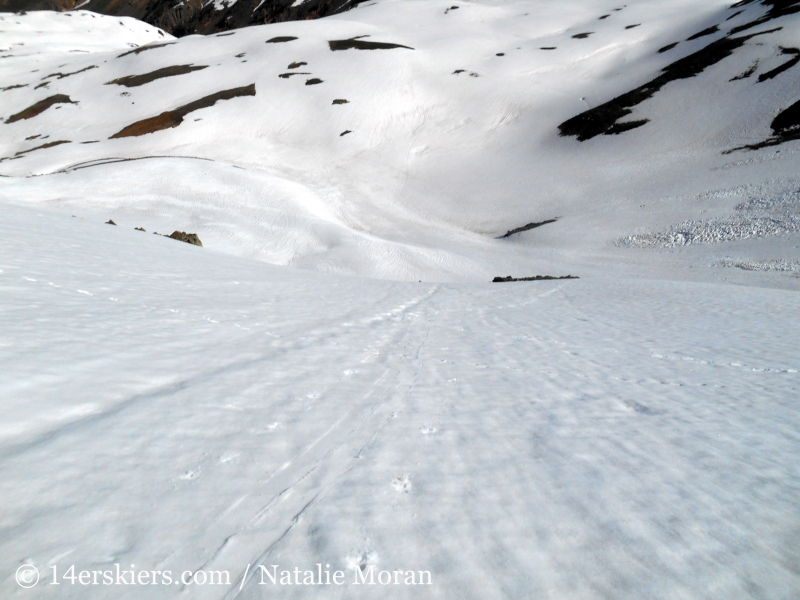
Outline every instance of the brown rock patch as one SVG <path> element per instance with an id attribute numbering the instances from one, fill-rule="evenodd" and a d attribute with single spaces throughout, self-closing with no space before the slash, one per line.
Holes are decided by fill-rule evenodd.
<path id="1" fill-rule="evenodd" d="M 55 104 L 66 103 L 77 104 L 77 102 L 72 101 L 69 96 L 62 94 L 56 94 L 40 101 L 30 106 L 22 111 L 11 116 L 4 122 L 8 124 L 18 121 L 32 118 L 40 114 Z"/>
<path id="2" fill-rule="evenodd" d="M 196 233 L 189 233 L 177 231 L 174 231 L 169 237 L 176 240 L 191 244 L 202 247 L 202 243 Z"/>
<path id="3" fill-rule="evenodd" d="M 186 74 L 207 68 L 207 65 L 200 65 L 196 66 L 190 65 L 175 65 L 139 75 L 134 75 L 122 77 L 108 82 L 104 85 L 112 85 L 110 84 L 122 85 L 126 87 L 137 87 L 151 82 L 158 79 Z"/>
<path id="4" fill-rule="evenodd" d="M 112 136 L 108 139 L 139 136 L 170 128 L 177 127 L 189 113 L 212 106 L 218 101 L 230 99 L 241 96 L 256 96 L 255 83 L 248 86 L 240 87 L 215 93 L 173 110 L 164 112 L 159 115 L 133 123 Z"/>

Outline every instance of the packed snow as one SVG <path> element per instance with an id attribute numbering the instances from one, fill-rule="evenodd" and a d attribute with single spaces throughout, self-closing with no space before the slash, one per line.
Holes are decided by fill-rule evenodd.
<path id="1" fill-rule="evenodd" d="M 774 120 L 800 100 L 795 53 L 800 44 L 800 17 L 780 4 L 645 0 L 624 7 L 601 0 L 495 1 L 381 0 L 326 19 L 250 27 L 220 35 L 174 38 L 148 24 L 81 11 L 0 14 L 0 567 L 2 598 L 313 598 L 794 599 L 800 594 L 800 319 L 800 142 L 775 138 Z M 656 80 L 659 88 L 596 136 L 559 135 L 559 126 Z M 690 76 L 657 80 L 700 51 L 704 67 Z M 495 276 L 546 276 L 580 279 L 491 283 Z M 199 234 L 202 248 L 163 237 L 175 230 Z M 341 571 L 343 584 L 319 582 Z M 224 572 L 228 580 L 199 582 Z"/>

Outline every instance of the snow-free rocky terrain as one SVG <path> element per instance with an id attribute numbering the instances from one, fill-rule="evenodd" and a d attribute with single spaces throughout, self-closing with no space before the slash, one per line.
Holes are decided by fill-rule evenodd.
<path id="1" fill-rule="evenodd" d="M 319 18 L 349 10 L 365 0 L 126 0 L 122 3 L 118 0 L 0 0 L 0 12 L 20 12 L 50 10 L 63 11 L 81 9 L 95 13 L 119 17 L 132 17 L 150 24 L 178 37 L 185 35 L 217 33 L 246 26 L 278 22 Z"/>
<path id="2" fill-rule="evenodd" d="M 0 598 L 254 598 L 795 599 L 800 597 L 800 168 L 800 1 L 643 0 L 625 5 L 601 0 L 526 1 L 380 0 L 325 19 L 280 23 L 177 39 L 147 23 L 82 11 L 0 15 Z M 304 572 L 317 566 L 346 573 L 345 585 L 262 584 L 257 565 Z M 175 584 L 94 585 L 91 574 L 117 567 L 174 574 Z M 382 572 L 430 572 L 431 585 L 379 584 Z M 229 585 L 178 582 L 181 572 L 228 571 Z M 14 574 L 36 567 L 41 580 L 29 590 L 18 585 Z M 490 283 L 494 277 L 569 276 L 579 279 Z M 176 230 L 199 234 L 203 248 L 162 237 Z M 90 574 L 87 585 L 61 577 L 72 566 Z M 372 572 L 376 585 L 354 585 L 356 575 Z"/>

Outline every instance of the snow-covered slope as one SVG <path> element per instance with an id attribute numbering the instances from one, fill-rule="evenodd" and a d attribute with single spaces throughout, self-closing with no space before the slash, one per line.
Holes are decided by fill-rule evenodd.
<path id="1" fill-rule="evenodd" d="M 610 598 L 794 598 L 799 587 L 798 561 L 798 352 L 800 299 L 797 292 L 647 279 L 491 284 L 441 284 L 380 282 L 274 267 L 139 232 L 7 205 L 0 223 L 0 345 L 3 418 L 0 433 L 1 569 L 3 598 Z M 113 570 L 115 564 L 141 571 L 229 571 L 231 586 L 184 586 L 50 585 L 73 564 L 77 570 Z M 256 564 L 313 570 L 317 562 L 347 573 L 344 587 L 273 586 L 252 575 Z M 433 586 L 353 586 L 354 568 L 372 564 L 379 570 L 432 571 Z M 43 577 L 36 589 L 22 590 L 13 579 L 21 564 L 34 564 Z"/>
<path id="2" fill-rule="evenodd" d="M 796 132 L 799 3 L 644 0 L 627 6 L 596 0 L 442 3 L 435 0 L 380 0 L 332 18 L 248 28 L 217 36 L 174 39 L 148 25 L 79 11 L 0 16 L 0 598 L 313 598 L 795 599 L 800 589 L 799 428 L 800 188 Z M 317 571 L 345 572 L 344 585 L 271 585 L 258 566 Z M 354 585 L 353 579 L 379 571 L 430 572 L 432 585 Z M 160 574 L 159 584 L 103 584 L 115 568 Z M 229 584 L 182 584 L 182 573 L 227 572 Z M 569 275 L 578 280 L 488 283 L 495 276 Z M 202 249 L 151 233 L 198 232 Z M 37 568 L 39 585 L 24 590 L 14 578 Z M 71 565 L 92 583 L 63 579 Z"/>
<path id="3" fill-rule="evenodd" d="M 0 65 L 4 89 L 0 96 L 3 194 L 14 201 L 37 201 L 147 230 L 192 229 L 210 247 L 279 264 L 393 279 L 485 280 L 510 269 L 516 276 L 546 270 L 553 259 L 566 271 L 588 256 L 629 260 L 634 253 L 614 251 L 613 242 L 630 235 L 662 231 L 687 219 L 730 218 L 738 202 L 796 189 L 797 158 L 794 144 L 754 151 L 724 152 L 769 138 L 772 118 L 798 99 L 797 66 L 761 82 L 759 78 L 794 59 L 784 50 L 800 46 L 796 14 L 758 22 L 769 10 L 758 2 L 731 9 L 726 2 L 648 1 L 621 8 L 598 1 L 445 4 L 431 1 L 388 0 L 327 19 L 253 27 L 210 37 L 191 36 L 165 43 L 163 34 L 144 25 L 128 40 L 126 22 L 78 11 L 2 17 L 8 48 Z M 636 129 L 583 141 L 559 136 L 559 124 L 656 78 L 661 70 L 715 42 L 757 35 L 692 77 L 670 81 L 622 121 L 650 121 Z M 500 242 L 494 238 L 523 225 L 559 217 L 559 222 Z M 31 119 L 18 115 L 48 97 L 60 101 Z M 760 247 L 741 259 L 781 258 Z M 349 46 L 374 42 L 403 46 L 367 50 Z M 104 51 L 78 52 L 87 41 L 105 44 Z M 717 260 L 700 252 L 698 268 Z M 697 200 L 709 191 L 725 201 Z M 720 31 L 690 39 L 718 24 Z M 233 89 L 228 100 L 213 96 Z"/>

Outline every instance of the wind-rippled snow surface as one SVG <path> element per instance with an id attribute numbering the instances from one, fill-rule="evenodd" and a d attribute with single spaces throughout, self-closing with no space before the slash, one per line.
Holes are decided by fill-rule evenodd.
<path id="1" fill-rule="evenodd" d="M 40 567 L 45 584 L 24 596 L 11 580 L 3 583 L 6 597 L 68 597 L 69 587 L 47 587 L 50 564 L 107 568 L 120 561 L 150 570 L 229 570 L 233 586 L 184 590 L 193 597 L 234 597 L 248 562 L 313 568 L 318 561 L 346 571 L 365 556 L 381 569 L 432 570 L 434 584 L 421 592 L 414 588 L 268 589 L 249 578 L 240 597 L 621 598 L 792 598 L 800 583 L 796 570 L 800 449 L 797 292 L 649 280 L 463 284 L 389 283 L 288 271 L 140 232 L 7 206 L 2 223 L 0 274 L 3 426 L 0 494 L 3 500 L 2 572 L 11 573 L 25 561 Z M 179 597 L 178 587 L 120 588 L 81 588 L 81 598 Z"/>

